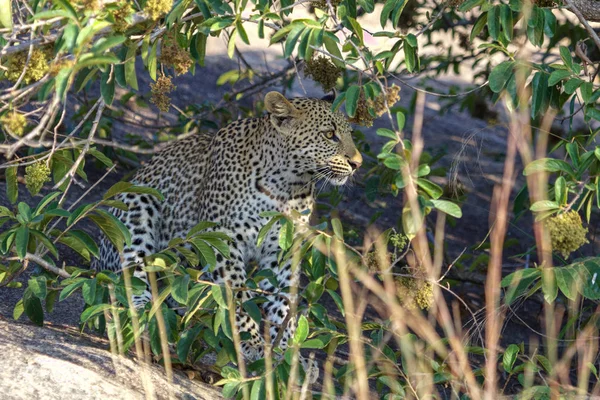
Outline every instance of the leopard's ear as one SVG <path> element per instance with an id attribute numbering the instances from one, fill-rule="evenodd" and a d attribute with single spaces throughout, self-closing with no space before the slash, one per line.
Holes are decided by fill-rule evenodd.
<path id="1" fill-rule="evenodd" d="M 273 116 L 280 118 L 295 117 L 299 115 L 299 111 L 295 108 L 293 104 L 286 99 L 283 95 L 277 92 L 273 91 L 266 94 L 264 102 L 266 110 Z"/>

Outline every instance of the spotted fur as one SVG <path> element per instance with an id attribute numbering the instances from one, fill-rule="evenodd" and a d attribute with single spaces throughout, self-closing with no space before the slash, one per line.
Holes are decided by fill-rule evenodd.
<path id="1" fill-rule="evenodd" d="M 258 231 L 269 220 L 260 216 L 263 211 L 303 212 L 302 220 L 307 223 L 314 206 L 315 182 L 324 180 L 342 186 L 363 161 L 353 142 L 350 125 L 342 114 L 331 111 L 331 105 L 324 101 L 304 98 L 288 100 L 275 91 L 265 96 L 265 107 L 269 113 L 265 117 L 239 120 L 220 130 L 216 135 L 200 134 L 175 142 L 150 160 L 134 177 L 133 183 L 158 189 L 165 197 L 163 203 L 146 194 L 123 194 L 120 199 L 130 208 L 127 212 L 112 210 L 132 233 L 132 245 L 125 248 L 122 255 L 106 240 L 102 239 L 100 259 L 95 268 L 119 271 L 132 265 L 137 265 L 133 275 L 147 282 L 146 274 L 139 266 L 143 265 L 143 258 L 166 247 L 169 240 L 175 237 L 184 237 L 190 229 L 200 221 L 210 221 L 219 223 L 216 229 L 232 237 L 230 260 L 217 254 L 217 264 L 211 278 L 218 283 L 226 282 L 234 289 L 242 287 L 246 280 L 246 266 L 253 261 L 275 273 L 279 287 L 275 287 L 266 280 L 260 283 L 260 288 L 273 293 L 262 306 L 271 325 L 271 338 L 275 337 L 287 316 L 291 299 L 282 289 L 298 283 L 298 274 L 292 272 L 290 262 L 278 263 L 278 233 L 273 228 L 261 246 L 257 247 Z M 255 321 L 245 314 L 237 313 L 236 324 L 240 332 L 249 332 L 252 338 L 243 344 L 244 355 L 252 360 L 262 355 L 262 337 Z M 295 319 L 290 319 L 281 338 L 280 347 L 285 349 L 295 330 Z M 143 295 L 134 297 L 134 304 L 140 308 L 151 299 L 149 287 Z M 239 291 L 240 300 L 245 301 L 253 295 L 248 291 Z"/>

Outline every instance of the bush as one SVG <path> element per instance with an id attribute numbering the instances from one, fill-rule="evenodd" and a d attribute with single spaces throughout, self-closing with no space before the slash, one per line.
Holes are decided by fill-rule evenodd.
<path id="1" fill-rule="evenodd" d="M 147 331 L 152 354 L 170 371 L 172 363 L 191 368 L 210 353 L 226 398 L 288 398 L 309 393 L 316 397 L 347 395 L 361 399 L 418 397 L 493 398 L 503 393 L 519 393 L 524 399 L 599 393 L 597 370 L 597 312 L 589 311 L 600 297 L 598 256 L 566 260 L 590 239 L 583 223 L 591 224 L 600 206 L 600 148 L 596 143 L 600 118 L 597 56 L 600 40 L 586 22 L 600 20 L 583 0 L 565 0 L 563 8 L 552 2 L 466 0 L 446 2 L 392 0 L 310 1 L 310 15 L 299 18 L 297 13 L 307 2 L 192 0 L 124 2 L 57 0 L 51 3 L 31 0 L 1 4 L 0 17 L 2 31 L 0 114 L 4 176 L 8 203 L 0 208 L 0 285 L 15 288 L 24 284 L 15 278 L 37 264 L 13 313 L 41 325 L 54 304 L 80 291 L 86 304 L 80 323 L 107 334 L 121 353 L 134 346 L 141 358 L 140 332 Z M 288 351 L 267 347 L 267 358 L 246 365 L 239 355 L 240 335 L 234 327 L 234 291 L 206 280 L 201 271 L 219 253 L 227 258 L 229 238 L 205 231 L 212 224 L 208 220 L 147 259 L 146 267 L 158 296 L 140 313 L 130 307 L 130 296 L 144 289 L 136 277 L 59 264 L 67 247 L 87 262 L 100 255 L 96 242 L 81 226 L 91 221 L 120 250 L 132 240 L 129 232 L 105 207 L 127 208 L 115 195 L 140 191 L 162 199 L 158 191 L 121 182 L 108 189 L 101 200 L 93 202 L 84 196 L 66 208 L 67 193 L 86 182 L 90 168 L 114 170 L 116 162 L 139 164 L 138 156 L 155 146 L 139 137 L 110 137 L 111 126 L 128 98 L 143 104 L 134 61 L 139 57 L 152 81 L 150 102 L 162 113 L 171 109 L 172 76 L 190 73 L 213 61 L 206 54 L 207 39 L 218 35 L 228 38 L 228 57 L 244 57 L 238 45 L 269 37 L 287 64 L 271 74 L 261 75 L 247 64 L 222 74 L 217 84 L 237 84 L 220 102 L 186 106 L 177 122 L 155 135 L 156 142 L 221 126 L 232 119 L 231 106 L 270 86 L 292 86 L 299 70 L 336 96 L 331 108 L 344 107 L 351 121 L 369 128 L 380 116 L 386 125 L 375 130 L 387 143 L 374 152 L 360 129 L 354 135 L 369 160 L 362 177 L 368 201 L 390 195 L 404 200 L 399 224 L 375 236 L 346 227 L 330 212 L 342 198 L 334 189 L 323 196 L 328 206 L 319 225 L 307 227 L 294 239 L 298 216 L 273 214 L 261 234 L 279 228 L 281 256 L 301 268 L 309 283 L 299 289 L 298 328 Z M 485 288 L 485 340 L 477 340 L 457 329 L 463 324 L 449 299 L 465 302 L 449 288 L 470 273 L 467 254 L 453 262 L 444 258 L 444 224 L 460 224 L 462 194 L 458 185 L 439 186 L 432 177 L 447 175 L 443 167 L 434 167 L 439 157 L 422 151 L 420 136 L 426 95 L 448 97 L 453 105 L 473 111 L 494 102 L 504 103 L 510 132 L 503 177 L 491 202 L 496 216 L 486 245 L 490 252 L 472 261 L 471 270 L 486 265 L 485 275 L 470 279 Z M 540 301 L 544 309 L 543 344 L 500 342 L 502 320 L 518 301 Z M 503 254 L 511 204 L 515 223 L 527 225 L 526 216 L 532 214 L 535 245 L 527 251 L 527 266 L 502 277 Z M 261 322 L 259 281 L 274 278 L 268 271 L 253 271 L 245 287 L 258 295 L 240 306 L 251 318 Z M 471 86 L 438 93 L 428 86 L 435 77 L 472 70 Z M 319 359 L 324 373 L 322 385 L 311 389 L 297 358 L 301 349 Z M 80 110 L 65 118 L 62 106 L 92 86 L 99 81 L 100 98 L 82 101 Z M 396 106 L 400 93 L 398 84 L 417 87 L 409 109 Z M 19 201 L 20 174 L 25 173 L 24 183 L 34 198 Z M 372 38 L 388 38 L 389 48 L 376 52 L 370 44 Z M 170 295 L 185 314 L 180 316 L 163 302 Z M 263 106 L 257 101 L 255 110 L 238 107 L 237 115 L 255 115 Z M 553 123 L 568 122 L 567 131 L 557 137 Z M 405 135 L 406 117 L 413 117 L 413 137 Z M 381 30 L 366 25 L 370 15 L 378 17 Z M 569 319 L 557 323 L 563 307 L 567 307 Z M 423 80 L 415 86 L 405 80 L 412 75 Z M 523 172 L 524 185 L 513 179 Z M 256 25 L 258 38 L 247 32 Z M 69 117 L 74 127 L 65 130 Z"/>

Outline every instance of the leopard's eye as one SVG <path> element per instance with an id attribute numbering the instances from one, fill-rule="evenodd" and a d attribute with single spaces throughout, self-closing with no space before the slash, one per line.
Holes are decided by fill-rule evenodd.
<path id="1" fill-rule="evenodd" d="M 324 135 L 327 139 L 331 140 L 334 139 L 335 135 L 335 132 L 331 131 L 327 131 L 329 132 L 325 132 Z"/>

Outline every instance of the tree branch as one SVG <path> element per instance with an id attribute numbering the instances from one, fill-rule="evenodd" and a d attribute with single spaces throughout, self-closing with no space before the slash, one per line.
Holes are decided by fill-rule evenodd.
<path id="1" fill-rule="evenodd" d="M 600 1 L 572 0 L 564 0 L 569 10 L 573 12 L 577 17 L 588 33 L 593 40 L 599 50 L 600 48 L 600 39 L 594 29 L 589 24 L 588 20 L 593 21 L 600 21 Z M 589 13 L 591 9 L 595 12 L 590 19 Z M 587 16 L 581 12 L 585 9 L 588 14 Z"/>

